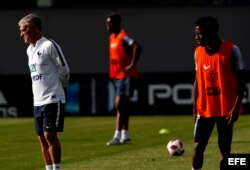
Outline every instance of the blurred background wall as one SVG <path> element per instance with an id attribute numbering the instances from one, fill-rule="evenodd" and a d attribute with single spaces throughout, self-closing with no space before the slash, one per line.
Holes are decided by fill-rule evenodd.
<path id="1" fill-rule="evenodd" d="M 86 1 L 80 2 L 73 0 L 69 1 L 63 0 L 42 0 L 34 1 L 25 0 L 21 1 L 5 1 L 9 3 L 1 6 L 0 15 L 1 24 L 0 33 L 2 41 L 0 41 L 1 53 L 0 74 L 28 74 L 26 50 L 27 46 L 19 36 L 19 29 L 17 24 L 20 18 L 31 12 L 35 12 L 39 14 L 43 21 L 43 34 L 48 37 L 53 39 L 60 44 L 69 63 L 72 73 L 108 73 L 108 34 L 106 30 L 105 23 L 106 15 L 113 11 L 120 13 L 123 18 L 123 26 L 130 34 L 134 38 L 140 42 L 144 49 L 139 65 L 139 70 L 144 73 L 151 72 L 178 72 L 193 71 L 194 67 L 193 54 L 195 45 L 194 36 L 194 21 L 199 17 L 203 15 L 211 15 L 217 17 L 220 23 L 220 32 L 221 38 L 231 40 L 237 44 L 241 48 L 243 56 L 248 60 L 250 52 L 249 50 L 250 24 L 250 8 L 245 1 L 214 0 L 190 1 L 170 1 L 164 3 L 156 0 L 155 2 L 146 0 L 143 4 L 135 1 L 120 2 L 112 1 Z M 8 4 L 12 2 L 12 5 Z"/>

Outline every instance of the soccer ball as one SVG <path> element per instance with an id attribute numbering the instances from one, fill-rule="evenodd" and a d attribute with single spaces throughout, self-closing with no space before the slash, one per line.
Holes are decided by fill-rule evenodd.
<path id="1" fill-rule="evenodd" d="M 168 152 L 171 156 L 181 156 L 184 152 L 185 150 L 183 142 L 179 139 L 173 139 L 175 140 L 170 140 L 167 144 L 166 148 Z"/>

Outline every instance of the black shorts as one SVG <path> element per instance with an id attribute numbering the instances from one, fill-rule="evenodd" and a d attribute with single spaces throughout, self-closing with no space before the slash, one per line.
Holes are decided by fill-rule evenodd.
<path id="1" fill-rule="evenodd" d="M 64 118 L 65 108 L 65 104 L 64 104 L 60 102 L 58 103 L 53 103 L 40 106 L 34 106 L 34 114 L 35 126 L 36 134 L 39 136 L 43 135 L 44 132 L 48 132 L 53 131 L 62 132 L 64 127 Z"/>
<path id="2" fill-rule="evenodd" d="M 207 118 L 198 116 L 196 120 L 194 131 L 194 138 L 195 142 L 208 142 L 210 136 L 212 132 L 215 125 L 216 123 L 217 128 L 219 144 L 223 144 L 228 147 L 230 147 L 232 140 L 233 131 L 233 127 L 232 125 L 228 125 L 228 120 L 224 117 L 217 117 Z"/>

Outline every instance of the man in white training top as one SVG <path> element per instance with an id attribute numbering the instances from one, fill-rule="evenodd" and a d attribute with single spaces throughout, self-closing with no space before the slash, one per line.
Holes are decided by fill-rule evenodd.
<path id="1" fill-rule="evenodd" d="M 67 87 L 69 81 L 70 71 L 61 49 L 59 45 L 52 40 L 50 40 L 42 36 L 42 22 L 39 16 L 33 13 L 31 13 L 22 18 L 18 23 L 20 31 L 20 35 L 23 39 L 25 43 L 30 44 L 27 49 L 28 63 L 31 75 L 34 107 L 34 116 L 36 133 L 41 146 L 41 150 L 44 162 L 47 170 L 61 170 L 61 146 L 60 141 L 57 135 L 57 132 L 62 132 L 64 125 L 64 116 L 66 99 L 65 95 Z"/>

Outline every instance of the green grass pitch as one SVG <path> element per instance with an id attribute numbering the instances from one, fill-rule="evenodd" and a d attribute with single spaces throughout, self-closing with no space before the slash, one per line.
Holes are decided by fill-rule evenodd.
<path id="1" fill-rule="evenodd" d="M 62 170 L 143 170 L 187 170 L 191 169 L 191 159 L 193 144 L 193 128 L 194 124 L 192 116 L 182 116 L 131 116 L 130 121 L 130 134 L 132 141 L 130 145 L 110 146 L 106 146 L 106 142 L 112 138 L 115 125 L 115 117 L 111 116 L 104 117 L 100 116 L 90 117 L 65 117 L 65 128 L 64 132 L 58 135 L 61 140 L 62 150 Z M 0 170 L 45 170 L 40 151 L 40 147 L 34 132 L 34 127 L 33 118 L 0 118 Z M 250 139 L 250 115 L 246 114 L 241 116 L 235 126 L 232 148 L 232 153 L 250 153 L 250 149 L 249 145 Z M 211 137 L 205 153 L 205 158 L 203 170 L 215 170 L 219 169 L 219 155 L 217 143 L 217 133 L 215 128 Z M 166 153 L 166 145 L 169 139 L 179 138 L 184 142 L 185 148 L 185 152 L 182 156 L 176 157 L 172 157 Z M 171 132 L 164 134 L 158 133 L 161 128 L 167 128 Z"/>

